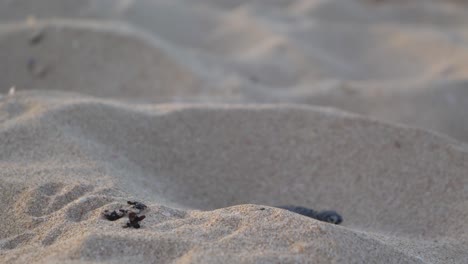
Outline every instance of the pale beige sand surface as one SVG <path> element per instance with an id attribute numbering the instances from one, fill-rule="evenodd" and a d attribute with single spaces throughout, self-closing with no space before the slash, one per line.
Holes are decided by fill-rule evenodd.
<path id="1" fill-rule="evenodd" d="M 468 89 L 468 8 L 465 1 L 289 0 L 173 0 L 66 1 L 51 0 L 0 0 L 0 207 L 0 263 L 468 263 L 468 145 Z M 123 229 L 126 219 L 110 222 L 100 217 L 103 209 L 117 209 L 133 198 L 149 205 L 141 229 Z M 287 204 L 301 205 L 317 209 L 334 209 L 344 216 L 343 225 L 332 225 L 272 207 Z M 16 86 L 16 92 L 8 96 L 10 87 Z"/>
<path id="2" fill-rule="evenodd" d="M 466 1 L 419 0 L 405 1 L 363 0 L 234 0 L 224 1 L 202 0 L 121 0 L 117 1 L 89 0 L 85 1 L 61 0 L 1 0 L 0 5 L 0 22 L 8 24 L 22 24 L 1 42 L 2 50 L 15 48 L 12 52 L 2 51 L 2 64 L 0 89 L 5 91 L 13 84 L 29 89 L 43 88 L 72 90 L 97 96 L 139 99 L 154 102 L 191 101 L 214 102 L 274 102 L 315 104 L 331 106 L 385 120 L 438 131 L 464 141 L 468 141 L 468 127 L 465 113 L 468 69 L 468 21 Z M 65 19 L 73 29 L 58 33 L 50 33 L 50 38 L 41 45 L 25 52 L 23 38 L 28 37 L 23 24 L 45 19 Z M 41 82 L 33 82 L 24 74 L 26 61 L 34 57 L 40 65 L 51 67 L 50 76 Z M 127 38 L 106 34 L 97 34 L 81 29 L 86 25 L 95 29 L 116 31 L 123 24 L 137 30 L 124 30 L 142 38 Z M 64 78 L 70 79 L 66 87 L 60 86 Z"/>
<path id="3" fill-rule="evenodd" d="M 119 262 L 130 257 L 145 262 L 218 262 L 222 260 L 236 262 L 279 262 L 358 263 L 363 261 L 394 263 L 461 263 L 467 260 L 467 224 L 467 187 L 468 151 L 453 141 L 419 130 L 393 126 L 326 109 L 292 106 L 137 106 L 54 92 L 21 92 L 11 97 L 4 98 L 1 103 L 3 120 L 0 133 L 3 219 L 0 223 L 2 232 L 2 260 L 19 263 L 28 261 L 47 262 L 100 261 Z M 101 218 L 100 213 L 105 208 L 115 208 L 132 198 L 142 199 L 151 206 L 141 230 L 123 230 L 121 222 L 110 222 Z M 313 205 L 318 208 L 334 208 L 344 215 L 344 226 L 330 225 L 274 208 L 260 209 L 264 205 L 293 204 Z M 222 207 L 216 211 L 201 212 L 193 209 L 211 210 Z"/>

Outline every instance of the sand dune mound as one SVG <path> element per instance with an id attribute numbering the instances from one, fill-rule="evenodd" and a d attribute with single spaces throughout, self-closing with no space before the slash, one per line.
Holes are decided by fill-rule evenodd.
<path id="1" fill-rule="evenodd" d="M 270 252 L 266 255 L 249 254 L 247 261 L 268 261 L 281 256 L 285 262 L 293 262 L 298 258 L 315 256 L 324 263 L 331 260 L 346 263 L 345 259 L 376 258 L 407 262 L 422 263 L 423 259 L 414 258 L 410 239 L 422 239 L 433 242 L 419 250 L 437 251 L 442 241 L 452 254 L 466 245 L 467 216 L 465 188 L 467 184 L 465 174 L 468 164 L 467 148 L 451 140 L 420 130 L 394 126 L 328 109 L 292 106 L 268 106 L 134 105 L 58 92 L 21 92 L 2 99 L 0 109 L 9 109 L 9 104 L 15 104 L 20 111 L 0 125 L 2 188 L 10 189 L 2 201 L 11 208 L 9 222 L 2 223 L 2 227 L 13 231 L 4 233 L 2 248 L 7 259 L 15 260 L 15 255 L 39 244 L 47 248 L 57 240 L 78 244 L 71 250 L 59 250 L 63 245 L 56 245 L 42 254 L 67 259 L 84 258 L 90 261 L 113 258 L 111 252 L 130 242 L 129 252 L 117 256 L 132 256 L 143 250 L 142 259 L 178 259 L 190 262 L 220 259 L 217 250 L 229 249 L 231 243 L 221 243 L 225 238 L 198 248 L 188 238 L 194 229 L 200 228 L 202 240 L 211 243 L 209 237 L 236 230 L 232 239 L 239 236 Z M 103 207 L 123 203 L 132 196 L 156 204 L 143 233 L 125 239 L 125 231 L 99 218 Z M 304 205 L 320 209 L 334 208 L 345 217 L 344 228 L 321 223 L 326 238 L 315 238 L 302 231 L 317 224 L 315 220 L 276 209 L 267 209 L 272 215 L 260 218 L 260 206 L 235 207 L 209 212 L 190 211 L 194 209 L 208 210 L 249 203 L 271 206 L 286 204 Z M 278 222 L 287 225 L 284 235 L 298 253 L 275 252 L 277 247 L 266 242 L 279 234 L 269 233 Z M 158 219 L 165 216 L 160 210 L 169 210 L 168 215 L 191 219 L 162 224 Z M 200 224 L 196 217 L 222 222 L 216 224 L 221 230 L 211 230 L 212 224 Z M 159 228 L 185 233 L 180 239 L 160 232 Z M 154 243 L 162 243 L 175 252 L 151 249 Z M 265 229 L 260 237 L 250 234 L 249 228 Z M 84 228 L 81 243 L 72 237 L 80 228 Z M 344 244 L 356 240 L 362 241 L 356 249 Z M 375 247 L 375 241 L 381 241 L 376 252 L 366 253 L 369 247 Z M 20 229 L 31 230 L 17 237 L 9 237 Z M 230 229 L 232 216 L 245 225 L 236 224 Z M 252 252 L 250 246 L 244 245 L 235 249 Z M 313 247 L 317 244 L 330 243 L 331 248 Z M 261 219 L 246 223 L 250 217 Z M 188 211 L 178 211 L 170 208 L 180 208 Z M 139 242 L 149 246 L 141 248 Z M 300 250 L 311 247 L 315 250 Z"/>
<path id="2" fill-rule="evenodd" d="M 323 85 L 324 89 L 320 92 L 292 96 L 292 100 L 301 103 L 326 106 L 333 106 L 348 111 L 396 123 L 404 123 L 440 132 L 465 142 L 468 142 L 468 117 L 464 114 L 468 105 L 468 83 L 464 80 L 446 80 L 438 82 L 413 85 L 402 85 L 397 89 L 377 85 L 361 85 L 337 82 Z"/>
<path id="3" fill-rule="evenodd" d="M 10 86 L 15 86 L 23 90 L 35 89 L 44 90 L 64 90 L 102 97 L 125 98 L 129 100 L 136 99 L 142 99 L 154 101 L 169 97 L 175 97 L 179 95 L 201 94 L 200 78 L 193 73 L 190 68 L 179 61 L 176 56 L 171 55 L 171 51 L 166 51 L 163 43 L 159 47 L 156 40 L 134 32 L 129 27 L 107 24 L 109 25 L 82 21 L 59 21 L 55 21 L 0 25 L 0 45 L 2 61 L 4 61 L 0 67 L 0 86 L 5 93 Z"/>
<path id="4" fill-rule="evenodd" d="M 340 0 L 316 1 L 165 1 L 154 0 L 126 1 L 17 1 L 0 1 L 0 21 L 9 23 L 0 25 L 0 57 L 5 63 L 0 64 L 0 91 L 6 92 L 12 85 L 22 89 L 50 89 L 71 91 L 95 96 L 147 102 L 298 103 L 329 106 L 387 121 L 401 123 L 437 131 L 466 142 L 468 128 L 466 117 L 460 114 L 466 112 L 465 85 L 468 74 L 467 58 L 466 5 L 463 1 L 383 1 L 351 0 L 344 3 Z M 45 28 L 44 38 L 36 45 L 30 43 L 37 29 Z M 344 87 L 344 94 L 336 93 Z"/>
<path id="5" fill-rule="evenodd" d="M 384 120 L 434 130 L 466 142 L 468 127 L 465 116 L 459 114 L 466 112 L 465 91 L 468 68 L 466 1 L 372 1 L 368 0 L 286 1 L 241 1 L 181 0 L 167 1 L 155 0 L 123 1 L 57 1 L 53 0 L 21 1 L 2 0 L 0 4 L 0 20 L 9 24 L 0 26 L 0 57 L 4 63 L 0 67 L 0 91 L 6 92 L 13 84 L 22 89 L 54 89 L 72 91 L 95 96 L 148 102 L 295 103 L 330 106 Z M 45 38 L 37 45 L 30 46 L 31 37 L 40 25 L 46 28 Z M 342 96 L 329 86 L 347 90 Z M 23 23 L 29 17 L 29 27 Z"/>

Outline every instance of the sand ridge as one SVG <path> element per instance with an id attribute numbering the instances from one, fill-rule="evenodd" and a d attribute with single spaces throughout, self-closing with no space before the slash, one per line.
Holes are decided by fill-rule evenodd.
<path id="1" fill-rule="evenodd" d="M 14 230 L 3 235 L 2 249 L 7 261 L 21 262 L 30 258 L 46 262 L 50 259 L 97 261 L 119 261 L 120 257 L 141 256 L 143 262 L 157 259 L 196 262 L 205 260 L 215 262 L 221 258 L 234 261 L 241 254 L 238 250 L 260 250 L 261 255 L 246 253 L 245 262 L 280 259 L 286 262 L 305 261 L 310 257 L 326 263 L 331 261 L 346 262 L 347 258 L 384 260 L 393 263 L 405 262 L 424 263 L 409 250 L 401 249 L 411 245 L 407 238 L 433 241 L 421 250 L 440 250 L 441 245 L 449 245 L 451 255 L 464 257 L 456 248 L 466 244 L 464 213 L 466 209 L 465 172 L 468 165 L 468 149 L 451 140 L 421 130 L 390 125 L 329 109 L 289 105 L 249 106 L 161 105 L 134 110 L 131 105 L 89 97 L 72 96 L 62 92 L 48 92 L 48 96 L 33 91 L 19 93 L 2 101 L 2 109 L 13 101 L 24 110 L 11 120 L 15 125 L 2 125 L 0 143 L 6 154 L 2 155 L 2 187 L 21 182 L 20 192 L 4 202 L 15 222 L 2 222 L 2 229 Z M 111 206 L 115 207 L 133 196 L 154 202 L 140 231 L 122 230 L 120 225 L 103 220 L 100 215 L 103 209 Z M 344 227 L 333 226 L 270 207 L 263 213 L 260 206 L 281 204 L 312 204 L 319 208 L 335 208 L 345 216 Z M 359 247 L 375 247 L 376 241 L 382 244 L 376 252 L 358 256 L 367 250 L 349 248 L 357 238 Z M 316 225 L 324 237 L 315 237 L 304 231 Z M 129 246 L 124 253 L 114 254 L 121 242 Z M 15 147 L 7 142 L 28 142 L 28 148 Z M 159 221 L 167 215 L 189 220 Z M 232 246 L 233 253 L 219 256 L 216 249 L 229 251 Z M 269 251 L 278 248 L 289 248 L 293 253 Z M 182 235 L 176 240 L 164 230 Z M 36 113 L 28 109 L 31 105 L 43 110 Z M 30 230 L 18 236 L 11 235 L 26 228 Z M 444 254 L 440 253 L 434 259 L 441 262 Z M 208 221 L 200 230 L 198 221 Z M 254 229 L 263 229 L 260 239 Z M 41 245 L 48 250 L 30 250 Z M 271 244 L 279 236 L 286 240 Z M 193 209 L 211 210 L 225 208 L 213 211 L 201 212 Z M 259 205 L 228 206 L 251 203 Z M 200 238 L 192 237 L 201 231 Z M 250 240 L 254 249 L 246 245 Z"/>
<path id="2" fill-rule="evenodd" d="M 3 53 L 0 86 L 4 93 L 13 85 L 27 89 L 52 89 L 74 91 L 100 97 L 121 99 L 148 103 L 175 102 L 260 103 L 294 103 L 330 106 L 383 120 L 434 130 L 466 142 L 466 116 L 459 114 L 465 111 L 466 47 L 467 35 L 463 4 L 444 1 L 425 1 L 408 4 L 379 1 L 348 1 L 347 5 L 338 1 L 261 1 L 230 3 L 214 3 L 204 0 L 194 5 L 188 5 L 182 1 L 149 1 L 143 0 L 110 4 L 87 1 L 82 8 L 71 8 L 67 1 L 61 2 L 61 11 L 51 9 L 43 14 L 36 10 L 34 19 L 27 13 L 17 15 L 17 19 L 1 16 L 6 32 L 0 39 L 2 50 L 13 50 Z M 47 33 L 41 44 L 28 48 L 28 41 L 37 29 L 43 27 Z M 14 7 L 6 1 L 4 11 Z M 36 68 L 27 70 L 32 59 Z M 63 88 L 62 81 L 66 77 L 68 85 Z M 17 5 L 25 13 L 25 6 Z"/>

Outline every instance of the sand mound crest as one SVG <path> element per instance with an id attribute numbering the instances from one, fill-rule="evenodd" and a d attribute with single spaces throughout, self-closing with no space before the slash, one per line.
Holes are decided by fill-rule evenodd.
<path id="1" fill-rule="evenodd" d="M 462 217 L 447 217 L 447 215 L 463 215 L 464 201 L 465 172 L 468 161 L 466 149 L 456 146 L 457 142 L 415 129 L 392 126 L 350 115 L 308 107 L 286 106 L 222 106 L 141 107 L 134 110 L 124 105 L 83 98 L 71 104 L 65 103 L 41 114 L 44 123 L 34 125 L 36 132 L 28 133 L 29 125 L 25 123 L 22 136 L 31 141 L 29 157 L 41 156 L 44 161 L 51 159 L 67 160 L 76 159 L 78 152 L 83 163 L 92 159 L 92 167 L 99 168 L 113 175 L 110 179 L 123 189 L 165 201 L 170 205 L 188 208 L 211 209 L 246 203 L 276 205 L 289 204 L 312 205 L 318 209 L 333 208 L 343 213 L 347 224 L 369 230 L 379 230 L 404 235 L 410 234 L 424 237 L 447 236 L 459 237 L 465 225 Z M 45 134 L 52 126 L 61 131 L 60 137 L 35 138 L 34 133 Z M 30 96 L 28 100 L 47 108 L 47 100 Z M 14 138 L 16 134 L 8 133 L 8 127 L 2 134 Z M 15 149 L 10 149 L 11 155 L 17 156 Z M 50 149 L 45 156 L 43 145 Z M 83 173 L 83 179 L 91 179 Z M 126 178 L 132 174 L 131 182 Z"/>
<path id="2" fill-rule="evenodd" d="M 132 99 L 154 99 L 177 95 L 171 87 L 177 87 L 181 94 L 200 93 L 200 80 L 187 65 L 184 65 L 163 46 L 156 46 L 157 41 L 153 41 L 142 33 L 135 33 L 127 26 L 65 20 L 40 21 L 32 25 L 24 24 L 16 24 L 4 25 L 0 27 L 0 49 L 9 51 L 2 55 L 3 60 L 8 62 L 3 64 L 0 73 L 0 87 L 7 89 L 12 86 L 16 86 L 20 90 L 31 89 L 56 90 L 64 90 L 102 97 L 114 97 Z M 43 36 L 38 44 L 31 44 L 31 39 L 39 30 Z"/>

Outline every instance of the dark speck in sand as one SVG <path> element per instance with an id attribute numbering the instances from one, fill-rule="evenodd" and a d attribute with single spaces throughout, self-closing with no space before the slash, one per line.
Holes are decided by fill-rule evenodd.
<path id="1" fill-rule="evenodd" d="M 31 36 L 29 40 L 29 44 L 32 45 L 36 45 L 40 43 L 44 38 L 45 34 L 45 31 L 42 29 L 38 29 L 40 30 L 35 31 Z"/>
<path id="2" fill-rule="evenodd" d="M 399 149 L 401 148 L 401 144 L 397 141 L 395 141 L 394 146 Z"/>
<path id="3" fill-rule="evenodd" d="M 35 58 L 29 58 L 27 62 L 27 68 L 28 70 L 34 77 L 42 79 L 45 78 L 51 69 L 51 66 L 49 65 L 43 64 L 45 65 L 40 65 Z"/>

